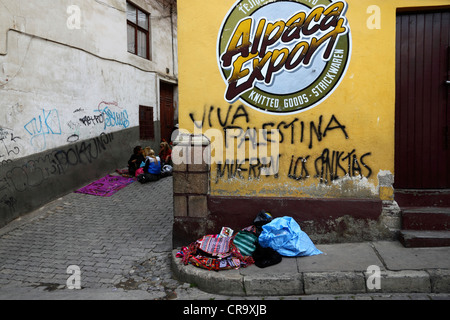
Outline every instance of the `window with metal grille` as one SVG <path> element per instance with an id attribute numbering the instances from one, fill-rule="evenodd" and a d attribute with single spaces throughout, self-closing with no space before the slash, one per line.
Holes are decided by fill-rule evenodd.
<path id="1" fill-rule="evenodd" d="M 139 106 L 139 119 L 140 139 L 143 140 L 154 140 L 154 135 L 155 137 L 154 130 L 153 108 L 154 107 Z"/>
<path id="2" fill-rule="evenodd" d="M 151 60 L 150 47 L 150 14 L 135 6 L 134 4 L 127 2 L 127 30 L 128 48 L 128 52 L 135 54 L 141 57 L 146 59 Z"/>

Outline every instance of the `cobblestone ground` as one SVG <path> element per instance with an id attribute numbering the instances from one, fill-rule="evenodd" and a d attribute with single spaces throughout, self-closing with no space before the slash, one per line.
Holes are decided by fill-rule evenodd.
<path id="1" fill-rule="evenodd" d="M 170 258 L 172 247 L 172 228 L 173 216 L 172 177 L 167 177 L 156 182 L 145 184 L 135 182 L 108 198 L 75 193 L 71 193 L 46 205 L 40 209 L 13 222 L 0 230 L 0 299 L 85 299 L 194 300 L 375 300 L 379 299 L 433 300 L 450 299 L 450 294 L 386 294 L 364 295 L 328 295 L 281 297 L 238 297 L 215 295 L 203 292 L 187 283 L 181 283 L 173 279 L 170 268 Z M 68 266 L 77 266 L 80 270 L 81 290 L 68 290 L 68 280 L 72 273 L 67 272 Z"/>
<path id="2" fill-rule="evenodd" d="M 40 288 L 47 292 L 65 288 L 70 275 L 67 271 L 68 266 L 75 265 L 81 269 L 81 289 L 104 289 L 109 288 L 129 290 L 134 289 L 161 291 L 160 297 L 166 296 L 163 285 L 163 281 L 174 284 L 171 280 L 169 255 L 172 248 L 172 223 L 173 219 L 172 178 L 168 177 L 153 183 L 143 184 L 135 182 L 110 197 L 100 197 L 76 193 L 71 193 L 12 223 L 0 230 L 0 294 L 13 287 L 16 291 L 25 287 Z"/>

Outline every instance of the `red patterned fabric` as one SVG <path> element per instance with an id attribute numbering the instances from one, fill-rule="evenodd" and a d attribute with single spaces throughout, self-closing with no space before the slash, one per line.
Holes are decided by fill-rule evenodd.
<path id="1" fill-rule="evenodd" d="M 237 269 L 241 267 L 245 267 L 254 263 L 252 256 L 243 256 L 238 249 L 233 243 L 233 237 L 220 237 L 217 235 L 207 235 L 186 247 L 183 247 L 182 250 L 177 253 L 177 257 L 182 258 L 182 262 L 186 265 L 190 263 L 195 266 L 206 269 L 215 271 L 231 269 Z"/>

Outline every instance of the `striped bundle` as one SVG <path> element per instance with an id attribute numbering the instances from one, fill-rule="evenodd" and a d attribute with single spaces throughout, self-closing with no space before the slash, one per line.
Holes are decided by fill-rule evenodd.
<path id="1" fill-rule="evenodd" d="M 220 237 L 217 235 L 205 235 L 202 239 L 198 240 L 199 247 L 197 248 L 214 256 L 222 258 L 231 255 L 230 249 L 230 245 L 232 237 Z"/>
<path id="2" fill-rule="evenodd" d="M 238 232 L 233 241 L 234 244 L 239 250 L 243 256 L 251 256 L 255 250 L 256 248 L 256 244 L 258 240 L 258 238 L 254 233 L 247 231 L 243 230 Z"/>

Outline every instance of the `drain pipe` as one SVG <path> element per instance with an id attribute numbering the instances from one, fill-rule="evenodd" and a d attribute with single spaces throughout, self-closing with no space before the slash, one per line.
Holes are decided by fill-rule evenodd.
<path id="1" fill-rule="evenodd" d="M 174 73 L 175 63 L 174 45 L 174 36 L 173 31 L 174 33 L 173 22 L 173 2 L 171 2 L 170 7 L 170 13 L 171 31 L 172 51 L 172 73 L 174 78 L 175 76 L 175 71 Z"/>

